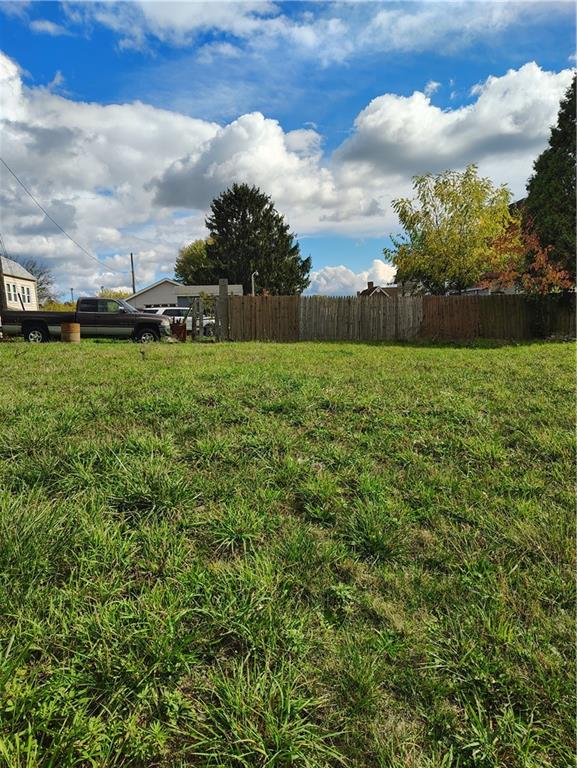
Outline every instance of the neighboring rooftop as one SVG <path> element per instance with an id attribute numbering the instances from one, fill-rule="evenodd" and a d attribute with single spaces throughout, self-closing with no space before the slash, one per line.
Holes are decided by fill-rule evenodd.
<path id="1" fill-rule="evenodd" d="M 2 270 L 5 276 L 8 276 L 16 278 L 26 279 L 36 281 L 36 278 L 27 270 L 22 266 L 13 260 L 3 256 L 0 256 L 2 260 Z"/>
<path id="2" fill-rule="evenodd" d="M 195 297 L 201 294 L 214 295 L 218 295 L 219 291 L 219 283 L 211 285 L 187 285 L 169 278 L 164 278 L 139 290 L 127 297 L 127 301 L 131 301 L 140 296 L 162 285 L 168 285 L 177 289 L 178 296 L 186 297 L 190 296 Z M 239 284 L 228 284 L 228 291 L 229 295 L 243 295 L 243 287 Z"/>
<path id="3" fill-rule="evenodd" d="M 357 292 L 357 296 L 364 296 L 383 295 L 389 298 L 391 298 L 400 293 L 399 288 L 396 284 L 381 286 L 375 286 L 373 282 L 369 281 L 365 289 Z"/>

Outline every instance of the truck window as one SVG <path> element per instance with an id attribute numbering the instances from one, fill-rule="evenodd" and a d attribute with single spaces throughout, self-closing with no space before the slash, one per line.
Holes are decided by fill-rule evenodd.
<path id="1" fill-rule="evenodd" d="M 105 299 L 98 299 L 98 313 L 119 313 L 119 304 L 115 300 Z"/>
<path id="2" fill-rule="evenodd" d="M 78 303 L 78 312 L 98 312 L 98 301 L 95 299 L 80 299 Z"/>

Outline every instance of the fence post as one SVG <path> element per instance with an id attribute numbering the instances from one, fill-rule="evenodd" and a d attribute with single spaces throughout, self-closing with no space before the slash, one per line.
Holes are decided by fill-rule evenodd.
<path id="1" fill-rule="evenodd" d="M 197 335 L 201 340 L 204 336 L 204 309 L 203 305 L 202 298 L 198 297 L 196 308 L 197 309 L 196 316 L 196 322 L 198 330 Z"/>
<path id="2" fill-rule="evenodd" d="M 228 340 L 229 336 L 229 324 L 228 301 L 228 279 L 219 279 L 218 317 L 217 330 L 219 341 Z"/>

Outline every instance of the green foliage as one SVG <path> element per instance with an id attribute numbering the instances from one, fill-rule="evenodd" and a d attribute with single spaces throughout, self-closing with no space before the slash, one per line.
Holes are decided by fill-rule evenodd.
<path id="1" fill-rule="evenodd" d="M 127 299 L 131 294 L 131 292 L 120 289 L 106 288 L 102 288 L 96 295 L 102 298 L 119 299 Z"/>
<path id="2" fill-rule="evenodd" d="M 257 188 L 242 184 L 234 184 L 212 202 L 210 214 L 205 221 L 210 233 L 206 248 L 208 262 L 214 270 L 215 279 L 226 278 L 233 284 L 242 284 L 246 294 L 251 291 L 251 273 L 258 271 L 256 282 L 258 293 L 264 292 L 277 295 L 299 294 L 308 286 L 311 258 L 301 259 L 300 247 L 281 214 L 277 212 L 271 199 Z"/>
<path id="3" fill-rule="evenodd" d="M 46 311 L 53 311 L 70 312 L 75 310 L 76 304 L 72 302 L 60 302 L 50 299 L 43 304 L 42 309 Z"/>
<path id="4" fill-rule="evenodd" d="M 468 347 L 322 343 L 288 344 L 154 345 L 144 357 L 129 343 L 84 341 L 79 345 L 0 345 L 0 366 L 11 387 L 0 387 L 0 766 L 8 768 L 138 768 L 233 767 L 358 768 L 554 768 L 572 764 L 574 748 L 574 651 L 575 559 L 573 397 L 574 344 L 546 343 Z"/>
<path id="5" fill-rule="evenodd" d="M 208 294 L 204 292 L 200 292 L 200 298 L 202 302 L 203 310 L 205 314 L 214 314 L 216 309 L 217 301 L 217 296 L 214 294 Z"/>
<path id="6" fill-rule="evenodd" d="M 470 165 L 464 172 L 446 171 L 439 174 L 428 174 L 415 177 L 413 181 L 416 199 L 401 198 L 392 202 L 405 233 L 402 238 L 393 238 L 393 248 L 383 250 L 397 268 L 397 281 L 414 285 L 415 290 L 441 294 L 451 291 L 460 291 L 477 284 L 486 273 L 502 272 L 510 262 L 514 252 L 507 253 L 494 245 L 508 229 L 513 219 L 509 211 L 510 193 L 506 187 L 495 188 L 489 179 L 478 177 L 476 166 Z"/>
<path id="7" fill-rule="evenodd" d="M 553 246 L 551 253 L 552 260 L 569 273 L 574 283 L 575 279 L 575 256 L 576 234 L 575 209 L 576 191 L 576 98 L 577 76 L 576 76 L 561 103 L 556 126 L 552 128 L 548 146 L 534 163 L 534 173 L 528 183 L 527 190 L 528 194 L 524 206 L 526 212 L 531 219 L 543 246 Z"/>
<path id="8" fill-rule="evenodd" d="M 208 240 L 198 239 L 182 247 L 179 252 L 175 265 L 175 279 L 183 284 L 194 285 L 210 285 L 218 282 L 217 271 L 214 264 L 209 261 L 207 253 L 207 246 Z"/>

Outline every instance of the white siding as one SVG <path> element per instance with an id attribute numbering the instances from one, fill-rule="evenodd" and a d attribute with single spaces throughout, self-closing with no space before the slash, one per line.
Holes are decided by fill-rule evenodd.
<path id="1" fill-rule="evenodd" d="M 219 285 L 192 286 L 177 284 L 167 280 L 138 292 L 134 297 L 128 297 L 127 301 L 132 304 L 135 308 L 140 309 L 152 306 L 179 306 L 178 297 L 197 297 L 202 294 L 213 295 L 218 295 L 219 291 Z M 242 285 L 229 285 L 228 288 L 229 295 L 243 295 Z"/>
<path id="2" fill-rule="evenodd" d="M 21 277 L 13 277 L 8 274 L 4 274 L 5 295 L 6 295 L 8 309 L 23 309 L 19 299 L 20 294 L 25 310 L 38 311 L 38 305 L 36 287 L 35 281 L 25 279 Z"/>

